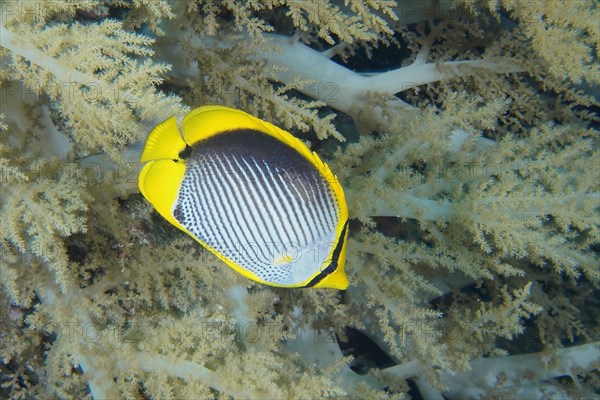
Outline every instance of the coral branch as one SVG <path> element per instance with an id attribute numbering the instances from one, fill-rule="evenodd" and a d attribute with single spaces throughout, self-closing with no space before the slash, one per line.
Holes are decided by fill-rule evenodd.
<path id="1" fill-rule="evenodd" d="M 7 29 L 0 23 L 0 46 L 7 48 L 15 54 L 20 56 L 37 65 L 48 70 L 62 83 L 67 85 L 72 82 L 76 82 L 82 85 L 100 87 L 104 93 L 112 93 L 114 88 L 110 87 L 106 82 L 95 78 L 92 75 L 77 71 L 62 64 L 42 51 L 30 45 L 22 39 L 18 39 L 12 32 Z M 121 97 L 132 103 L 138 102 L 140 100 L 130 92 L 117 89 Z"/>
<path id="2" fill-rule="evenodd" d="M 554 356 L 541 353 L 536 353 L 497 358 L 483 358 L 471 361 L 471 370 L 453 375 L 441 373 L 441 382 L 449 387 L 443 394 L 453 398 L 475 399 L 480 398 L 493 389 L 495 390 L 511 392 L 516 396 L 523 398 L 543 398 L 547 396 L 542 388 L 535 389 L 536 386 L 555 378 L 569 376 L 576 382 L 577 371 L 589 369 L 600 362 L 600 342 L 559 349 Z"/>

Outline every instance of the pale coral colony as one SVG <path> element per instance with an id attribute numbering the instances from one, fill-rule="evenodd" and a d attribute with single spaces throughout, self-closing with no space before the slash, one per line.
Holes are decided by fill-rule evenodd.
<path id="1" fill-rule="evenodd" d="M 598 139 L 600 3 L 592 0 L 372 0 L 302 1 L 280 0 L 235 1 L 187 0 L 7 0 L 0 3 L 0 397 L 16 399 L 189 399 L 193 398 L 280 399 L 363 398 L 368 399 L 599 398 L 599 164 Z M 173 116 L 178 124 L 191 109 L 212 104 L 238 109 L 290 132 L 329 165 L 343 188 L 348 206 L 347 289 L 275 288 L 246 279 L 161 218 L 137 190 L 141 145 L 153 127 Z"/>

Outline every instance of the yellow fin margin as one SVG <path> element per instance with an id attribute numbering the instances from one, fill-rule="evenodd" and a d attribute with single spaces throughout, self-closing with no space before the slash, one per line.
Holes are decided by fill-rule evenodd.
<path id="1" fill-rule="evenodd" d="M 265 122 L 242 111 L 226 107 L 213 105 L 200 107 L 193 110 L 185 116 L 182 125 L 183 136 L 186 143 L 192 145 L 198 142 L 226 131 L 245 129 L 250 129 L 262 131 L 266 130 L 264 126 Z"/>

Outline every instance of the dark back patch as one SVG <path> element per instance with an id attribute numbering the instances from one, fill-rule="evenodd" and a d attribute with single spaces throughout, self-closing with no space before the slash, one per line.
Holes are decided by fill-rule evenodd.
<path id="1" fill-rule="evenodd" d="M 196 143 L 192 147 L 190 157 L 191 160 L 200 160 L 203 155 L 218 153 L 245 158 L 253 157 L 258 160 L 262 160 L 269 165 L 282 168 L 289 172 L 291 171 L 304 172 L 315 170 L 314 166 L 297 151 L 288 145 L 265 133 L 256 130 L 243 129 L 239 130 L 227 131 Z"/>
<path id="2" fill-rule="evenodd" d="M 260 166 L 267 165 L 271 168 L 271 172 L 276 173 L 284 182 L 300 182 L 306 187 L 313 187 L 318 186 L 325 191 L 329 191 L 315 166 L 295 149 L 267 134 L 256 130 L 242 129 L 222 133 L 197 143 L 192 146 L 188 161 L 190 163 L 205 163 L 215 155 L 222 155 L 232 159 L 254 161 Z M 228 171 L 235 174 L 235 167 L 232 171 L 226 166 L 221 166 Z M 304 201 L 311 201 L 305 197 Z"/>

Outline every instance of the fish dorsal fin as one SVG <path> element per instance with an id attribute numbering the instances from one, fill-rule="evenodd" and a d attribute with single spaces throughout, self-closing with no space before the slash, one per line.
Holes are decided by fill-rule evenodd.
<path id="1" fill-rule="evenodd" d="M 183 179 L 186 167 L 184 162 L 168 159 L 152 160 L 145 165 L 140 173 L 138 183 L 140 191 L 142 194 L 165 219 L 185 232 L 190 233 L 172 216 L 172 207 L 176 200 L 181 183 Z"/>
<path id="2" fill-rule="evenodd" d="M 161 159 L 175 159 L 179 158 L 179 153 L 185 149 L 186 145 L 178 128 L 175 117 L 173 116 L 156 126 L 150 133 L 146 141 L 140 160 L 140 162 L 144 162 Z"/>
<path id="3" fill-rule="evenodd" d="M 242 111 L 221 106 L 212 105 L 200 107 L 193 110 L 185 116 L 182 125 L 183 135 L 185 142 L 191 146 L 198 142 L 227 131 L 246 129 L 264 131 L 264 122 Z"/>

